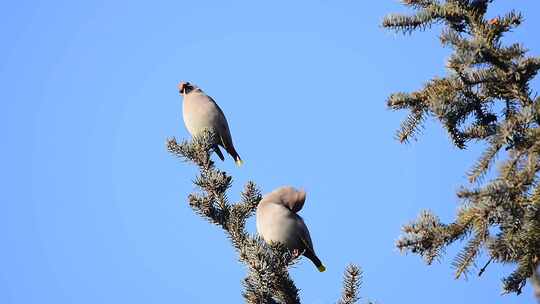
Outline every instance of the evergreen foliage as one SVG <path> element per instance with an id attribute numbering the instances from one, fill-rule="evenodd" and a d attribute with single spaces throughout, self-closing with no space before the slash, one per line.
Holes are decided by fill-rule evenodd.
<path id="1" fill-rule="evenodd" d="M 244 290 L 243 295 L 246 302 L 255 304 L 268 303 L 300 303 L 299 291 L 288 273 L 288 268 L 299 260 L 281 244 L 268 245 L 259 237 L 250 235 L 245 228 L 246 220 L 253 215 L 262 197 L 260 191 L 253 182 L 247 182 L 241 195 L 241 201 L 237 203 L 230 203 L 226 192 L 231 187 L 232 179 L 227 173 L 216 168 L 210 157 L 214 133 L 206 132 L 201 136 L 195 137 L 192 142 L 185 141 L 178 143 L 174 138 L 167 141 L 167 148 L 169 152 L 186 161 L 196 164 L 200 170 L 199 174 L 193 182 L 203 193 L 193 193 L 188 196 L 189 205 L 197 214 L 223 229 L 237 252 L 240 262 L 246 265 L 248 272 L 247 276 L 243 281 Z M 358 298 L 358 290 L 360 283 L 360 271 L 355 265 L 349 265 L 344 283 L 344 294 L 342 298 L 343 303 L 355 303 Z"/>
<path id="2" fill-rule="evenodd" d="M 532 278 L 538 268 L 540 253 L 540 185 L 539 181 L 540 159 L 540 100 L 528 86 L 540 68 L 540 58 L 527 56 L 527 50 L 519 43 L 503 44 L 501 40 L 504 34 L 519 26 L 523 21 L 522 15 L 515 11 L 487 20 L 486 12 L 492 0 L 406 0 L 402 3 L 416 11 L 411 15 L 388 15 L 383 22 L 383 27 L 407 34 L 415 30 L 425 30 L 435 23 L 444 27 L 439 39 L 443 45 L 451 47 L 453 51 L 447 62 L 448 75 L 430 80 L 422 89 L 412 93 L 395 93 L 388 98 L 387 105 L 394 110 L 406 109 L 409 113 L 397 134 L 399 141 L 406 142 L 415 137 L 426 118 L 433 117 L 442 123 L 454 145 L 464 150 L 471 141 L 486 144 L 485 150 L 468 173 L 469 185 L 456 193 L 463 203 L 454 221 L 449 224 L 442 223 L 437 216 L 427 211 L 422 212 L 417 220 L 403 227 L 404 235 L 396 242 L 399 249 L 421 255 L 428 264 L 443 254 L 446 246 L 457 241 L 465 242 L 464 246 L 453 262 L 456 278 L 465 275 L 476 262 L 481 252 L 487 252 L 487 261 L 479 271 L 481 275 L 491 262 L 515 264 L 515 270 L 503 279 L 503 291 L 520 293 L 527 280 Z M 503 159 L 498 166 L 497 176 L 488 181 L 482 179 L 493 166 L 497 155 Z"/>
<path id="3" fill-rule="evenodd" d="M 343 288 L 341 299 L 338 302 L 338 304 L 352 304 L 356 303 L 359 299 L 359 289 L 362 282 L 362 271 L 356 265 L 352 264 L 345 269 Z"/>

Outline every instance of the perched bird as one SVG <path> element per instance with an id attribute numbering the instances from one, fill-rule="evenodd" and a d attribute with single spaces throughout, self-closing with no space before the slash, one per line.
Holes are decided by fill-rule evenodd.
<path id="1" fill-rule="evenodd" d="M 223 162 L 224 157 L 218 146 L 222 146 L 233 158 L 238 166 L 242 165 L 242 161 L 235 149 L 233 144 L 232 139 L 227 121 L 223 112 L 214 100 L 203 92 L 200 88 L 188 82 L 181 82 L 178 86 L 179 92 L 183 97 L 183 117 L 185 125 L 191 135 L 196 136 L 205 130 L 213 131 L 216 136 L 216 141 L 214 144 L 213 149 Z"/>
<path id="2" fill-rule="evenodd" d="M 256 216 L 256 223 L 258 234 L 268 243 L 278 242 L 283 244 L 296 255 L 302 254 L 312 261 L 320 272 L 327 270 L 315 253 L 310 235 L 307 227 L 303 220 L 297 213 L 303 207 L 306 197 L 305 191 L 299 190 L 289 186 L 283 186 L 264 196 L 257 207 Z"/>

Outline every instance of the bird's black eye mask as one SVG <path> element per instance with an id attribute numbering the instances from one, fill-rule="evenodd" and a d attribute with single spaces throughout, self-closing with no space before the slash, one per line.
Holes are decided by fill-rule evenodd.
<path id="1" fill-rule="evenodd" d="M 190 83 L 186 83 L 183 87 L 182 89 L 182 93 L 185 94 L 187 94 L 191 92 L 194 88 Z"/>
<path id="2" fill-rule="evenodd" d="M 179 85 L 179 93 L 183 95 L 187 94 L 193 90 L 195 88 L 188 82 L 186 82 Z"/>

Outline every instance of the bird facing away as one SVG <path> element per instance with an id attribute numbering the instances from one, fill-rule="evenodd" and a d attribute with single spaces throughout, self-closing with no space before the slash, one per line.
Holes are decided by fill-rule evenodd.
<path id="1" fill-rule="evenodd" d="M 295 254 L 302 254 L 312 261 L 320 272 L 327 270 L 315 253 L 309 231 L 303 220 L 297 213 L 303 207 L 306 197 L 305 191 L 299 190 L 289 186 L 283 186 L 264 196 L 257 207 L 256 216 L 256 225 L 258 233 L 267 243 L 279 242 L 283 244 Z"/>
<path id="2" fill-rule="evenodd" d="M 227 120 L 223 112 L 214 100 L 203 92 L 200 88 L 188 82 L 181 82 L 178 86 L 180 95 L 183 96 L 183 117 L 186 128 L 192 136 L 196 136 L 200 134 L 205 130 L 213 131 L 216 136 L 215 142 L 213 144 L 213 150 L 223 162 L 224 157 L 218 146 L 222 146 L 233 158 L 238 166 L 241 166 L 243 162 L 234 147 Z"/>

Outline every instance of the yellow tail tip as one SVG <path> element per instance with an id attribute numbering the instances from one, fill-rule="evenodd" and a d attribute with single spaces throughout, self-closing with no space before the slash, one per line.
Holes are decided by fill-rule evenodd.
<path id="1" fill-rule="evenodd" d="M 241 159 L 237 159 L 235 162 L 238 167 L 241 167 L 243 165 L 243 161 Z"/>
<path id="2" fill-rule="evenodd" d="M 322 272 L 326 271 L 326 267 L 323 265 L 321 265 L 316 268 L 320 271 L 318 272 Z"/>

